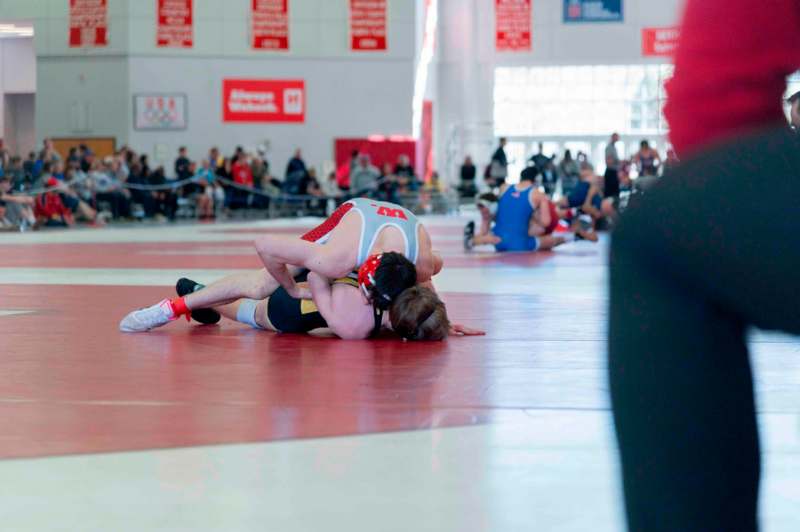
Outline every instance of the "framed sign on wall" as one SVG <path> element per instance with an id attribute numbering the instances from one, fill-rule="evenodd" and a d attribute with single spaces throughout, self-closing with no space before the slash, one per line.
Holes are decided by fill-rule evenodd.
<path id="1" fill-rule="evenodd" d="M 188 123 L 188 114 L 187 95 L 179 93 L 152 93 L 148 94 L 134 94 L 134 130 L 186 130 Z"/>
<path id="2" fill-rule="evenodd" d="M 608 22 L 623 22 L 623 0 L 564 0 L 564 6 L 563 19 L 565 23 Z"/>

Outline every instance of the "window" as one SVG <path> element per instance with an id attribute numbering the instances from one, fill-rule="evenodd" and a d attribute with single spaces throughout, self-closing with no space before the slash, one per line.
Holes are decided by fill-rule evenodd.
<path id="1" fill-rule="evenodd" d="M 498 67 L 495 71 L 494 113 L 495 135 L 500 136 L 566 136 L 607 135 L 615 130 L 623 135 L 652 136 L 665 135 L 667 128 L 662 112 L 665 100 L 664 83 L 672 74 L 672 65 L 608 65 L 602 66 L 506 67 Z"/>

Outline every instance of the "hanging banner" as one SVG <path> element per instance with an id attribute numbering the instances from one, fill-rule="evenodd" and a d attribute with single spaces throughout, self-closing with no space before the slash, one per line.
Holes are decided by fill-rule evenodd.
<path id="1" fill-rule="evenodd" d="M 193 9 L 192 0 L 157 0 L 157 47 L 168 47 L 191 48 L 193 44 Z"/>
<path id="2" fill-rule="evenodd" d="M 305 121 L 305 109 L 306 105 L 305 84 L 304 80 L 257 80 L 227 79 L 223 82 L 223 122 L 254 122 L 263 123 L 274 122 L 301 123 Z"/>
<path id="3" fill-rule="evenodd" d="M 108 45 L 107 0 L 69 0 L 69 47 L 103 47 Z"/>
<path id="4" fill-rule="evenodd" d="M 387 51 L 387 0 L 350 0 L 350 25 L 351 51 Z"/>
<path id="5" fill-rule="evenodd" d="M 187 126 L 187 100 L 185 94 L 135 94 L 134 99 L 134 130 L 184 130 Z"/>
<path id="6" fill-rule="evenodd" d="M 576 22 L 623 22 L 623 0 L 564 0 L 564 8 L 563 19 L 565 23 Z"/>
<path id="7" fill-rule="evenodd" d="M 496 46 L 496 51 L 531 51 L 532 47 L 531 42 L 531 0 L 495 0 Z"/>
<path id="8" fill-rule="evenodd" d="M 252 48 L 259 50 L 289 50 L 288 0 L 252 0 L 251 9 L 251 18 Z"/>
<path id="9" fill-rule="evenodd" d="M 674 55 L 678 42 L 681 30 L 677 27 L 664 27 L 662 28 L 642 28 L 642 54 L 646 57 L 670 57 Z"/>

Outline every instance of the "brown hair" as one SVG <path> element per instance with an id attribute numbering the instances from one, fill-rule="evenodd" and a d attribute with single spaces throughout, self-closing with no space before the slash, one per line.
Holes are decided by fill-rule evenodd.
<path id="1" fill-rule="evenodd" d="M 393 330 L 406 340 L 433 341 L 444 340 L 448 335 L 450 324 L 444 303 L 440 300 L 436 293 L 426 287 L 414 286 L 403 291 L 394 301 L 390 308 L 390 318 Z"/>

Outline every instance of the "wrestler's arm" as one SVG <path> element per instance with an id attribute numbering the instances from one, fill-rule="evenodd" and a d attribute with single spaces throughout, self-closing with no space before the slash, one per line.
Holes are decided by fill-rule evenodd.
<path id="1" fill-rule="evenodd" d="M 256 240 L 256 249 L 266 269 L 287 291 L 291 297 L 303 299 L 311 295 L 305 290 L 298 288 L 287 265 L 297 265 L 331 279 L 348 274 L 351 268 L 340 266 L 347 263 L 349 257 L 333 246 L 323 246 L 300 239 L 283 235 L 265 235 Z"/>
<path id="2" fill-rule="evenodd" d="M 334 298 L 333 288 L 328 279 L 312 271 L 308 275 L 308 282 L 314 303 L 322 316 L 326 321 L 331 332 L 342 339 L 349 340 L 357 340 L 366 339 L 371 332 L 372 324 L 366 324 L 358 319 L 363 313 L 366 306 L 357 291 L 351 290 L 354 294 L 353 305 L 347 304 L 342 304 L 341 298 Z"/>

